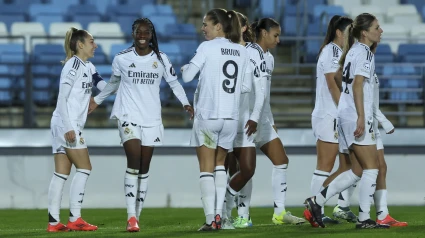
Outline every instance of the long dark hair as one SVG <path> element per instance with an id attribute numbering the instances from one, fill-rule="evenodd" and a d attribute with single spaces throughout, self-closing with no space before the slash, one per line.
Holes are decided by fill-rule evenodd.
<path id="1" fill-rule="evenodd" d="M 235 43 L 239 43 L 241 34 L 240 31 L 240 25 L 238 17 L 236 12 L 232 10 L 228 11 L 224 9 L 218 8 L 217 9 L 213 9 L 207 12 L 206 14 L 207 18 L 213 22 L 213 26 L 219 23 L 222 25 L 223 32 L 225 33 L 225 37 Z"/>
<path id="2" fill-rule="evenodd" d="M 135 20 L 132 25 L 132 31 L 134 34 L 134 31 L 138 28 L 139 24 L 144 23 L 148 24 L 149 27 L 151 31 L 152 36 L 150 42 L 149 41 L 149 46 L 150 46 L 157 56 L 158 59 L 162 64 L 165 68 L 165 65 L 161 56 L 159 49 L 158 42 L 154 25 L 153 24 L 148 18 L 139 18 Z M 136 45 L 133 42 L 132 47 Z"/>
<path id="3" fill-rule="evenodd" d="M 253 42 L 255 41 L 255 37 L 250 25 L 249 22 L 248 18 L 246 16 L 239 12 L 237 12 L 238 18 L 240 22 L 240 26 L 242 27 L 246 26 L 246 31 L 244 32 L 243 33 L 242 37 L 245 42 Z"/>
<path id="4" fill-rule="evenodd" d="M 326 35 L 323 42 L 321 46 L 317 57 L 319 57 L 324 47 L 335 39 L 336 33 L 336 29 L 338 29 L 341 31 L 344 32 L 345 29 L 347 25 L 352 23 L 352 19 L 351 22 L 350 22 L 342 27 L 340 26 L 339 28 L 337 27 L 337 23 L 342 17 L 339 15 L 334 15 L 329 22 L 327 29 Z M 344 18 L 348 19 L 350 18 L 345 17 Z M 344 29 L 339 29 L 341 28 L 343 28 Z"/>
<path id="5" fill-rule="evenodd" d="M 278 22 L 271 18 L 263 18 L 258 21 L 259 22 L 254 22 L 251 26 L 253 31 L 254 31 L 257 43 L 261 38 L 261 30 L 265 29 L 268 33 L 270 30 L 270 28 L 277 27 L 281 26 L 280 25 Z"/>
<path id="6" fill-rule="evenodd" d="M 344 65 L 346 56 L 349 50 L 354 43 L 355 39 L 360 40 L 362 31 L 366 31 L 372 26 L 373 22 L 376 18 L 374 15 L 367 13 L 363 13 L 359 15 L 358 15 L 350 25 L 345 29 L 346 33 L 346 37 L 342 56 L 341 56 L 339 64 L 340 64 L 342 68 Z"/>

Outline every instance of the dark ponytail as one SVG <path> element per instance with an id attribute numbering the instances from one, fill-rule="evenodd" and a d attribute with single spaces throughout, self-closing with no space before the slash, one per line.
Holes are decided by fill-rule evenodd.
<path id="1" fill-rule="evenodd" d="M 246 28 L 245 32 L 242 33 L 242 37 L 245 42 L 253 42 L 255 41 L 255 37 L 250 25 L 247 17 L 241 13 L 239 12 L 237 12 L 237 13 L 241 28 L 246 26 Z"/>
<path id="2" fill-rule="evenodd" d="M 322 50 L 325 46 L 331 42 L 333 42 L 336 36 L 336 30 L 341 30 L 339 31 L 344 32 L 347 26 L 351 24 L 354 21 L 350 18 L 346 17 L 343 16 L 343 17 L 336 15 L 331 20 L 328 26 L 328 28 L 326 36 L 324 41 L 319 51 L 318 57 L 319 57 Z"/>
<path id="3" fill-rule="evenodd" d="M 225 35 L 225 37 L 235 43 L 239 43 L 241 37 L 239 36 L 241 35 L 240 30 L 240 25 L 238 17 L 235 11 L 231 10 L 232 11 L 227 11 L 224 9 L 216 8 L 218 9 L 213 9 L 207 12 L 206 17 L 213 22 L 213 26 L 219 23 L 222 25 L 222 29 Z"/>
<path id="4" fill-rule="evenodd" d="M 271 28 L 278 27 L 280 27 L 280 25 L 278 22 L 271 18 L 263 18 L 258 21 L 259 22 L 254 22 L 251 26 L 256 38 L 257 43 L 261 38 L 261 32 L 263 29 L 269 32 Z"/>

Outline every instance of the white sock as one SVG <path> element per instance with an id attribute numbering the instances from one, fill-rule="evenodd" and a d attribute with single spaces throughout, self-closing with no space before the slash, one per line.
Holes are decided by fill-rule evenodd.
<path id="1" fill-rule="evenodd" d="M 238 216 L 241 217 L 248 219 L 249 217 L 249 210 L 251 198 L 253 182 L 252 181 L 252 177 L 245 185 L 241 190 L 239 193 L 238 200 Z"/>
<path id="2" fill-rule="evenodd" d="M 381 220 L 385 219 L 389 212 L 387 205 L 387 190 L 385 189 L 379 189 L 381 190 L 376 190 L 374 196 L 375 208 L 376 206 L 377 219 Z"/>
<path id="3" fill-rule="evenodd" d="M 216 166 L 214 172 L 215 183 L 216 193 L 216 199 L 215 214 L 222 216 L 222 211 L 225 198 L 227 183 L 227 176 L 226 171 L 224 166 Z"/>
<path id="4" fill-rule="evenodd" d="M 341 207 L 349 207 L 350 205 L 350 200 L 352 196 L 357 185 L 357 183 L 356 183 L 349 187 L 345 190 L 341 192 L 340 192 L 338 200 L 338 206 Z"/>
<path id="5" fill-rule="evenodd" d="M 287 191 L 286 178 L 287 164 L 283 164 L 281 165 L 274 165 L 272 171 L 272 185 L 274 204 L 274 214 L 279 215 L 283 212 L 285 211 L 286 189 Z"/>
<path id="6" fill-rule="evenodd" d="M 203 202 L 204 213 L 206 217 L 206 224 L 211 224 L 214 220 L 215 192 L 215 188 L 214 177 L 212 173 L 205 172 L 201 172 L 199 182 L 200 180 L 200 185 L 202 204 Z"/>
<path id="7" fill-rule="evenodd" d="M 138 186 L 136 202 L 136 212 L 137 212 L 136 216 L 138 221 L 143 207 L 143 205 L 147 195 L 148 188 L 149 174 L 147 173 L 145 174 L 139 174 L 138 177 Z"/>
<path id="8" fill-rule="evenodd" d="M 237 194 L 237 192 L 232 189 L 228 183 L 228 185 L 226 191 L 226 203 L 230 203 L 234 205 L 234 201 L 235 197 Z M 226 207 L 226 216 L 225 218 L 231 217 L 231 213 L 233 206 L 231 207 Z"/>
<path id="9" fill-rule="evenodd" d="M 326 202 L 335 195 L 340 192 L 346 189 L 350 186 L 356 182 L 361 179 L 353 173 L 352 170 L 349 170 L 344 172 L 339 175 L 326 187 L 319 193 L 316 196 L 316 203 L 321 206 L 323 207 Z"/>
<path id="10" fill-rule="evenodd" d="M 139 171 L 140 170 L 136 169 L 127 168 L 126 171 L 124 181 L 124 187 L 125 197 L 127 209 L 128 218 L 126 219 L 130 219 L 132 217 L 136 217 L 136 202 L 138 186 L 138 175 Z"/>
<path id="11" fill-rule="evenodd" d="M 82 169 L 76 169 L 76 172 L 73 178 L 70 189 L 70 215 L 69 219 L 71 222 L 75 222 L 80 216 L 81 218 L 81 209 L 83 201 L 85 190 L 86 183 L 91 172 L 90 170 Z"/>
<path id="12" fill-rule="evenodd" d="M 313 196 L 319 193 L 323 188 L 323 184 L 330 174 L 329 172 L 319 170 L 315 170 L 312 177 L 311 184 L 311 191 L 313 195 Z M 321 213 L 324 214 L 324 207 L 322 207 L 322 209 Z"/>
<path id="13" fill-rule="evenodd" d="M 370 219 L 370 207 L 372 203 L 373 196 L 375 192 L 376 188 L 376 181 L 378 173 L 378 169 L 366 169 L 368 170 L 363 170 L 362 177 L 359 184 L 359 218 L 358 216 L 359 221 L 364 221 L 368 219 Z"/>
<path id="14" fill-rule="evenodd" d="M 226 192 L 225 199 L 223 207 L 223 218 L 228 218 L 232 216 L 232 209 L 233 209 L 235 205 L 234 200 L 234 196 L 227 191 Z M 227 183 L 229 187 L 229 185 L 230 178 L 228 175 L 227 177 Z"/>
<path id="15" fill-rule="evenodd" d="M 68 177 L 68 175 L 61 174 L 54 172 L 49 186 L 48 195 L 48 205 L 49 223 L 52 225 L 57 225 L 60 221 L 60 209 L 63 190 L 64 185 Z"/>

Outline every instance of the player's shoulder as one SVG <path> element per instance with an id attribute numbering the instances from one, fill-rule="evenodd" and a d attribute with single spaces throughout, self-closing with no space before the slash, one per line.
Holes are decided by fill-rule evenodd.
<path id="1" fill-rule="evenodd" d="M 250 53 L 251 57 L 257 57 L 255 58 L 259 57 L 262 61 L 264 58 L 264 53 L 260 46 L 258 44 L 254 43 L 253 43 L 248 46 L 250 47 L 247 47 L 248 52 Z"/>
<path id="2" fill-rule="evenodd" d="M 365 56 L 366 58 L 366 59 L 370 60 L 373 58 L 373 54 L 369 47 L 361 43 L 357 42 L 358 43 L 354 44 L 350 50 L 352 55 L 355 56 Z"/>
<path id="3" fill-rule="evenodd" d="M 128 48 L 123 50 L 116 54 L 115 57 L 120 58 L 127 56 L 131 54 L 134 54 L 134 50 L 133 52 L 134 47 L 130 47 Z"/>
<path id="4" fill-rule="evenodd" d="M 76 71 L 80 70 L 85 67 L 86 67 L 86 62 L 84 62 L 79 58 L 75 56 L 73 56 L 65 63 L 63 68 L 66 69 L 72 69 Z"/>

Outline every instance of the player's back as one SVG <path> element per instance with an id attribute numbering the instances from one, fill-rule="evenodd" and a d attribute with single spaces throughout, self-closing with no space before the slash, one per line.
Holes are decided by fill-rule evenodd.
<path id="1" fill-rule="evenodd" d="M 199 67 L 201 70 L 195 101 L 196 101 L 195 113 L 203 119 L 223 118 L 234 119 L 238 119 L 239 105 L 242 81 L 249 61 L 249 57 L 247 51 L 242 45 L 234 43 L 225 38 L 215 38 L 214 40 L 203 42 L 199 47 L 194 58 L 190 61 Z"/>
<path id="2" fill-rule="evenodd" d="M 342 51 L 340 47 L 332 42 L 325 46 L 322 50 L 318 59 L 316 71 L 317 72 L 316 79 L 316 95 L 315 106 L 312 115 L 316 117 L 323 118 L 328 115 L 335 117 L 337 116 L 337 104 L 333 100 L 332 96 L 328 87 L 326 78 L 325 74 L 332 73 L 336 73 L 339 68 L 339 60 L 342 54 Z"/>

